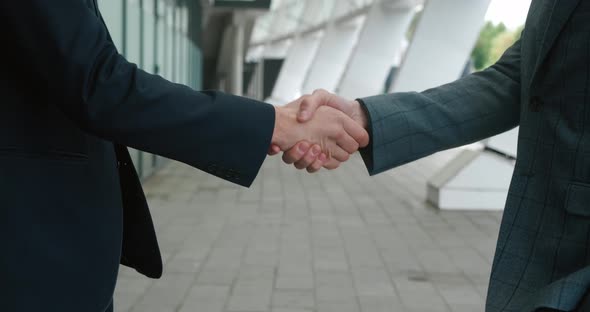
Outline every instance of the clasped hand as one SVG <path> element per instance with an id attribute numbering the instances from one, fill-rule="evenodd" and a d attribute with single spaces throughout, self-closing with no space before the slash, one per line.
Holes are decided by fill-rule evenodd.
<path id="1" fill-rule="evenodd" d="M 367 118 L 359 102 L 347 100 L 323 90 L 317 90 L 313 94 L 304 96 L 293 102 L 283 107 L 276 107 L 276 115 L 275 130 L 273 135 L 272 144 L 269 150 L 269 155 L 274 155 L 284 151 L 283 160 L 288 164 L 294 164 L 297 169 L 306 169 L 310 173 L 318 171 L 323 167 L 330 170 L 338 168 L 342 162 L 348 161 L 350 155 L 369 144 L 369 136 L 366 130 L 367 124 Z"/>

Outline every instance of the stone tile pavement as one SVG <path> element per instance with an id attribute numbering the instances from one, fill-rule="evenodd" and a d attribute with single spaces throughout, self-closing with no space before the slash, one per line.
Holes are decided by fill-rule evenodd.
<path id="1" fill-rule="evenodd" d="M 448 311 L 465 312 L 483 311 L 492 258 L 502 213 L 474 212 L 442 212 L 425 203 L 425 181 L 452 156 L 452 152 L 446 152 L 374 177 L 369 177 L 359 157 L 353 159 L 339 170 L 311 176 L 281 164 L 278 158 L 268 159 L 252 189 L 238 187 L 178 163 L 169 164 L 146 182 L 145 188 L 153 212 L 165 263 L 165 271 L 162 279 L 156 281 L 145 278 L 126 268 L 121 269 L 115 299 L 115 310 L 119 312 L 381 312 L 389 311 L 428 312 Z"/>

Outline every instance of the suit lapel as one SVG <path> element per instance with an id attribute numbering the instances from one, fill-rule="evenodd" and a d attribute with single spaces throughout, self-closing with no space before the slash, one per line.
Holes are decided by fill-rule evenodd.
<path id="1" fill-rule="evenodd" d="M 536 63 L 533 77 L 535 77 L 542 64 L 543 64 L 555 42 L 564 27 L 577 6 L 580 0 L 555 0 L 555 4 L 544 36 Z"/>

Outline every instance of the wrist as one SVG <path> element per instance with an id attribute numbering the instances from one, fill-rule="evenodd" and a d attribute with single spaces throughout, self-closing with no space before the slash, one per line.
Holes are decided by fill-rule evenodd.
<path id="1" fill-rule="evenodd" d="M 353 109 L 351 118 L 354 120 L 365 129 L 368 129 L 368 117 L 366 112 L 361 103 L 357 100 L 355 100 L 352 105 Z"/>
<path id="2" fill-rule="evenodd" d="M 292 129 L 292 120 L 296 120 L 296 113 L 287 107 L 283 107 L 275 106 L 275 125 L 271 143 L 281 148 L 282 152 L 290 148 L 289 129 Z"/>

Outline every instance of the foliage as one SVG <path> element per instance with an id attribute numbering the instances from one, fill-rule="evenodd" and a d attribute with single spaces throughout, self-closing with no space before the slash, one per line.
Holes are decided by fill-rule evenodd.
<path id="1" fill-rule="evenodd" d="M 507 32 L 506 26 L 502 23 L 495 25 L 491 22 L 488 21 L 483 27 L 480 33 L 479 38 L 473 51 L 472 56 L 473 64 L 476 70 L 480 70 L 487 67 L 492 64 L 493 64 L 492 51 L 495 48 L 496 38 L 503 34 Z"/>
<path id="2" fill-rule="evenodd" d="M 506 50 L 515 43 L 515 37 L 513 33 L 509 32 L 504 32 L 495 37 L 492 42 L 489 52 L 488 60 L 484 65 L 484 67 L 488 67 L 498 61 Z"/>
<path id="3" fill-rule="evenodd" d="M 524 26 L 522 26 L 513 31 L 509 30 L 503 23 L 495 24 L 489 21 L 483 26 L 483 27 L 471 56 L 473 67 L 476 71 L 482 70 L 492 65 L 497 62 L 505 51 L 520 38 Z M 407 31 L 406 37 L 410 42 L 413 37 L 420 19 L 422 15 L 423 11 L 418 11 L 414 16 Z"/>
<path id="4" fill-rule="evenodd" d="M 472 59 L 475 70 L 482 70 L 496 63 L 507 49 L 511 46 L 519 39 L 524 28 L 524 26 L 522 26 L 513 31 L 508 30 L 504 24 L 500 23 L 496 25 L 491 22 L 487 22 L 482 29 L 478 40 L 472 54 Z"/>

